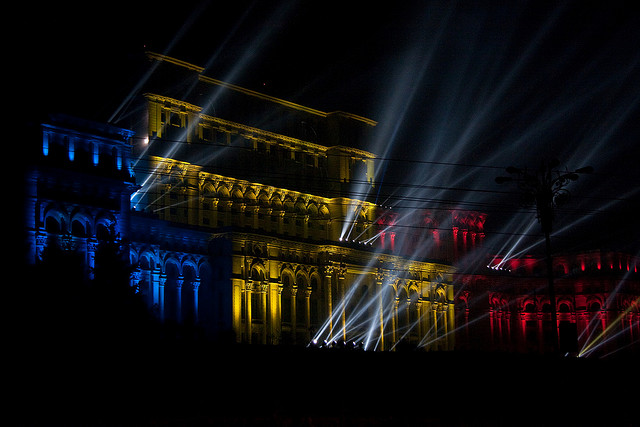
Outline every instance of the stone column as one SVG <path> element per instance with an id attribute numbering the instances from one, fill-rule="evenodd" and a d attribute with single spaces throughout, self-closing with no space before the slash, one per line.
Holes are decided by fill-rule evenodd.
<path id="1" fill-rule="evenodd" d="M 390 348 L 393 348 L 397 342 L 397 334 L 398 318 L 398 314 L 399 298 L 397 297 L 393 298 L 392 316 L 391 321 L 392 335 L 391 339 Z"/>
<path id="2" fill-rule="evenodd" d="M 305 289 L 305 318 L 306 340 L 308 343 L 311 339 L 310 332 L 311 328 L 310 315 L 310 298 L 312 290 L 310 286 Z"/>
<path id="3" fill-rule="evenodd" d="M 324 266 L 324 275 L 325 281 L 324 285 L 325 287 L 326 305 L 328 313 L 327 313 L 329 321 L 329 330 L 332 331 L 333 329 L 333 316 L 332 297 L 331 292 L 332 294 L 332 285 L 331 281 L 334 268 L 330 265 Z M 331 336 L 328 338 L 330 339 L 333 337 Z"/>
<path id="4" fill-rule="evenodd" d="M 91 238 L 87 240 L 87 253 L 88 273 L 88 277 L 91 281 L 94 277 L 93 269 L 95 268 L 95 254 L 98 246 L 98 242 L 95 238 Z"/>
<path id="5" fill-rule="evenodd" d="M 194 279 L 194 280 L 192 284 L 193 290 L 193 295 L 194 317 L 194 324 L 198 325 L 199 315 L 199 302 L 198 293 L 200 282 L 200 278 L 199 276 Z"/>
<path id="6" fill-rule="evenodd" d="M 277 284 L 275 288 L 275 293 L 276 301 L 275 300 L 276 307 L 276 318 L 273 323 L 274 335 L 273 344 L 279 344 L 281 340 L 281 336 L 282 332 L 281 328 L 282 322 L 282 299 L 281 295 L 283 290 L 283 286 L 281 284 Z"/>
<path id="7" fill-rule="evenodd" d="M 296 297 L 298 289 L 297 286 L 292 286 L 291 291 L 291 319 L 292 337 L 292 341 L 294 345 L 296 344 L 297 328 L 297 304 Z"/>
<path id="8" fill-rule="evenodd" d="M 427 338 L 432 332 L 433 327 L 432 324 L 432 317 L 433 319 L 432 311 L 433 303 L 429 300 L 423 300 L 421 305 L 422 305 L 423 316 L 422 317 L 422 325 L 423 335 L 421 338 L 426 343 L 425 348 L 427 350 L 429 350 L 431 346 L 431 339 Z"/>
<path id="9" fill-rule="evenodd" d="M 459 228 L 454 226 L 452 229 L 453 245 L 453 256 L 454 260 L 458 260 L 459 256 L 458 235 Z"/>
<path id="10" fill-rule="evenodd" d="M 218 198 L 215 198 L 211 199 L 211 207 L 212 211 L 211 216 L 211 224 L 209 224 L 213 227 L 218 227 L 218 206 L 219 200 Z"/>
<path id="11" fill-rule="evenodd" d="M 418 338 L 419 336 L 418 342 L 423 339 L 422 316 L 422 301 L 418 299 L 415 304 L 416 304 L 417 325 L 417 332 Z"/>
<path id="12" fill-rule="evenodd" d="M 343 341 L 346 342 L 346 302 L 344 299 L 346 294 L 345 289 L 345 277 L 346 267 L 343 265 L 341 265 L 338 271 L 338 289 L 342 303 L 340 304 L 341 308 L 341 326 Z"/>
<path id="13" fill-rule="evenodd" d="M 179 325 L 183 323 L 182 314 L 182 286 L 184 282 L 184 276 L 179 275 L 176 281 L 176 321 Z"/>
<path id="14" fill-rule="evenodd" d="M 378 316 L 379 326 L 380 348 L 381 351 L 385 349 L 384 330 L 384 319 L 383 292 L 382 292 L 384 284 L 384 275 L 383 270 L 379 268 L 376 274 L 376 291 L 378 295 Z"/>
<path id="15" fill-rule="evenodd" d="M 165 286 L 167 278 L 166 273 L 161 273 L 159 277 L 158 286 L 158 302 L 159 316 L 162 323 L 165 319 Z"/>
<path id="16" fill-rule="evenodd" d="M 252 217 L 253 221 L 252 228 L 255 229 L 259 229 L 259 215 L 260 207 L 257 205 L 251 208 L 253 212 Z"/>
<path id="17" fill-rule="evenodd" d="M 309 237 L 308 226 L 309 220 L 309 216 L 308 214 L 303 216 L 303 238 L 305 238 L 305 239 Z"/>
<path id="18" fill-rule="evenodd" d="M 261 314 L 262 328 L 262 335 L 261 340 L 263 345 L 267 345 L 267 299 L 268 283 L 265 282 L 260 284 L 260 296 L 261 302 L 260 300 L 262 310 Z"/>
<path id="19" fill-rule="evenodd" d="M 455 346 L 455 317 L 454 304 L 450 302 L 447 307 L 447 334 L 448 350 L 454 350 Z"/>
<path id="20" fill-rule="evenodd" d="M 252 279 L 245 280 L 245 286 L 243 302 L 245 309 L 245 328 L 246 338 L 244 342 L 251 343 L 252 333 L 252 314 L 251 310 L 252 288 Z"/>
<path id="21" fill-rule="evenodd" d="M 239 211 L 238 226 L 240 227 L 244 227 L 245 225 L 245 215 L 246 205 L 245 203 L 241 203 L 239 207 Z M 232 218 L 232 222 L 233 224 L 233 220 Z"/>

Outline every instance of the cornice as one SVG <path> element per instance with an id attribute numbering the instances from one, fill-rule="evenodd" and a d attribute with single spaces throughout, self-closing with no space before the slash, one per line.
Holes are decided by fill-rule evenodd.
<path id="1" fill-rule="evenodd" d="M 282 105 L 289 108 L 325 118 L 334 115 L 339 115 L 349 119 L 362 122 L 370 126 L 377 126 L 377 121 L 350 113 L 339 111 L 329 113 L 309 107 L 268 95 L 249 89 L 203 75 L 205 68 L 174 58 L 154 52 L 146 52 L 147 57 L 154 60 L 170 63 L 195 72 L 199 74 L 198 79 L 202 82 L 209 84 L 218 86 L 260 99 Z"/>
<path id="2" fill-rule="evenodd" d="M 153 93 L 146 93 L 143 95 L 147 100 L 155 102 L 170 104 L 184 108 L 195 113 L 199 114 L 200 118 L 209 122 L 243 131 L 252 136 L 258 135 L 267 139 L 280 141 L 304 147 L 313 152 L 319 152 L 324 153 L 332 149 L 343 151 L 359 157 L 364 157 L 373 159 L 377 158 L 374 154 L 367 151 L 345 146 L 333 146 L 329 147 L 296 138 L 283 135 L 227 120 L 201 113 L 202 108 L 196 105 L 169 97 Z"/>

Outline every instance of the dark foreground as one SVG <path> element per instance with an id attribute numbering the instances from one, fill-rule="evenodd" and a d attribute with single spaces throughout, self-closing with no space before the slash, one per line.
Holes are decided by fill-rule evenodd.
<path id="1" fill-rule="evenodd" d="M 368 425 L 638 425 L 640 421 L 638 380 L 640 376 L 637 362 L 631 359 L 593 360 L 493 353 L 429 353 L 417 352 L 373 353 L 356 351 L 234 346 L 221 348 L 197 343 L 130 345 L 125 348 L 92 347 L 11 349 L 17 358 L 5 367 L 9 377 L 7 404 L 12 425 L 122 425 L 126 426 L 223 425 L 343 426 Z"/>

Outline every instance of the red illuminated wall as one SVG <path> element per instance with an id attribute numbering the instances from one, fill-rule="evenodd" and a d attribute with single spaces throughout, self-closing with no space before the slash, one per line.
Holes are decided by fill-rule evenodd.
<path id="1" fill-rule="evenodd" d="M 406 256 L 428 258 L 454 262 L 470 251 L 481 246 L 485 238 L 484 229 L 486 214 L 472 211 L 452 210 L 422 210 L 403 215 L 390 209 L 380 209 L 377 215 L 376 227 L 379 234 L 378 244 L 380 248 Z"/>
<path id="2" fill-rule="evenodd" d="M 578 352 L 582 349 L 596 349 L 601 355 L 621 348 L 638 348 L 640 341 L 640 275 L 636 272 L 640 259 L 623 253 L 594 251 L 585 253 L 558 256 L 553 258 L 557 314 L 561 348 L 569 352 Z M 547 282 L 543 261 L 532 257 L 505 260 L 500 257 L 494 257 L 483 274 L 459 274 L 456 278 L 457 294 L 456 303 L 458 334 L 456 338 L 457 346 L 463 349 L 484 349 L 525 352 L 544 352 L 551 349 L 551 316 Z"/>

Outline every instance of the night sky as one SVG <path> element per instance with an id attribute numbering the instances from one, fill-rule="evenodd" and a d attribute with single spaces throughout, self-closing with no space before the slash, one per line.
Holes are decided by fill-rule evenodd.
<path id="1" fill-rule="evenodd" d="M 490 243 L 497 249 L 511 246 L 521 233 L 535 241 L 539 231 L 532 212 L 523 212 L 510 188 L 496 185 L 493 179 L 507 166 L 536 167 L 542 158 L 555 157 L 569 170 L 591 164 L 597 173 L 582 178 L 570 188 L 573 198 L 557 215 L 554 243 L 563 250 L 610 248 L 638 253 L 640 230 L 637 220 L 640 144 L 640 16 L 622 2 L 501 2 L 401 1 L 375 5 L 371 2 L 244 2 L 150 2 L 144 5 L 117 2 L 100 4 L 44 5 L 33 11 L 15 12 L 28 18 L 17 34 L 16 68 L 28 93 L 24 107 L 38 117 L 53 110 L 106 122 L 149 66 L 143 54 L 147 49 L 207 67 L 206 75 L 325 111 L 344 110 L 378 120 L 377 133 L 369 149 L 388 161 L 382 162 L 376 179 L 381 182 L 380 197 L 389 197 L 397 209 L 441 207 L 446 203 L 490 213 L 486 233 L 501 232 L 499 239 Z M 396 183 L 410 184 L 406 189 L 393 192 Z"/>

